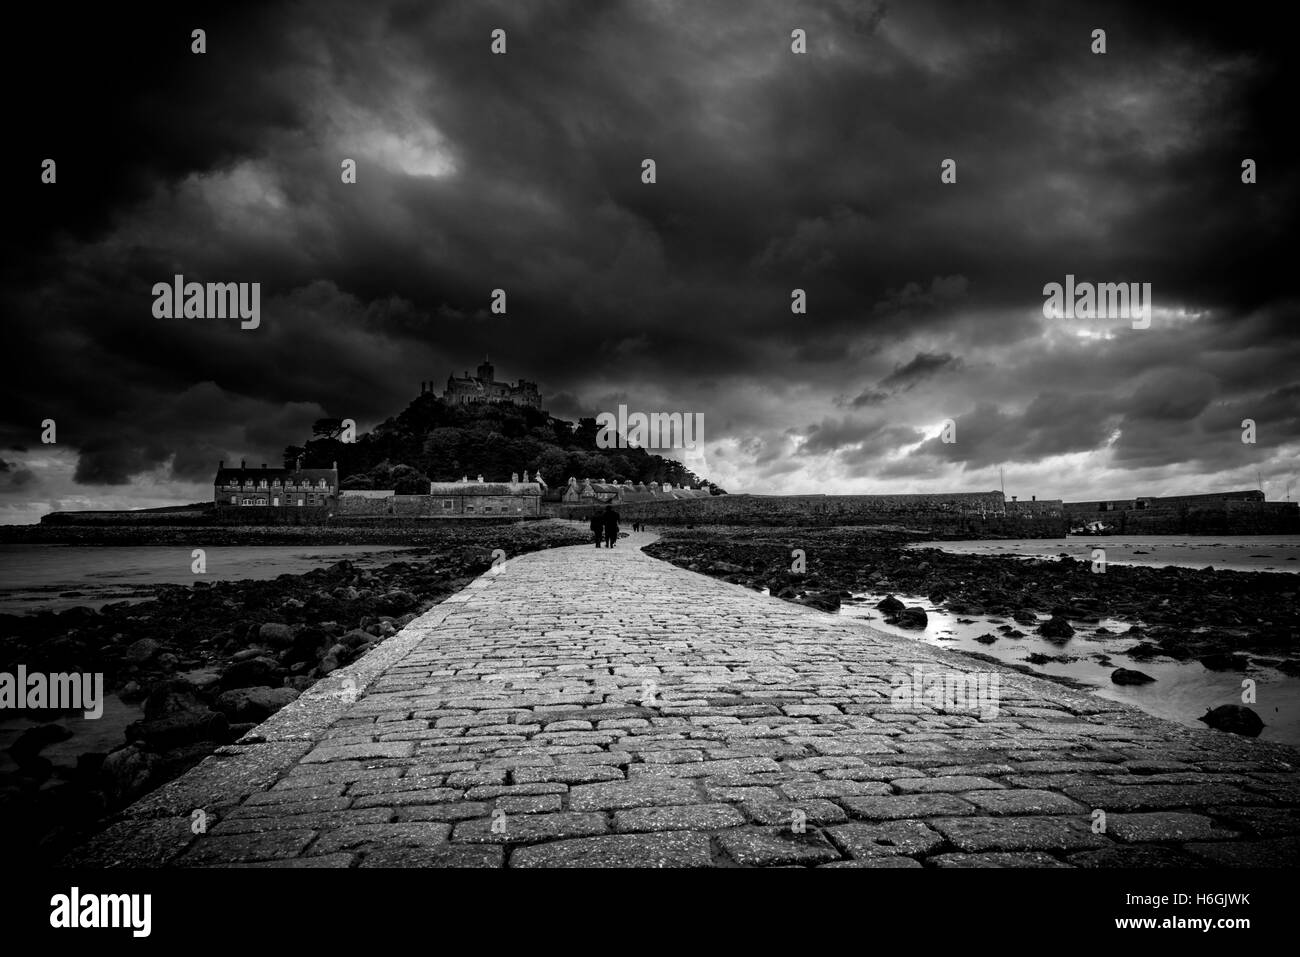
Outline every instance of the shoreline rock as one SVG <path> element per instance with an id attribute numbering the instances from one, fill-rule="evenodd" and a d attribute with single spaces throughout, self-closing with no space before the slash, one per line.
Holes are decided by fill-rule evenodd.
<path id="1" fill-rule="evenodd" d="M 1148 684 L 1157 681 L 1153 677 L 1137 670 L 1122 668 L 1117 668 L 1111 675 L 1111 680 L 1114 684 L 1128 686 Z"/>
<path id="2" fill-rule="evenodd" d="M 1199 720 L 1218 730 L 1249 737 L 1257 737 L 1264 727 L 1264 723 L 1253 709 L 1240 705 L 1223 705 L 1209 710 Z"/>
<path id="3" fill-rule="evenodd" d="M 889 596 L 875 606 L 888 618 L 905 607 L 895 594 L 932 596 L 951 613 L 1009 619 L 1056 640 L 1070 640 L 1076 623 L 1113 618 L 1133 623 L 1123 636 L 1134 640 L 1135 657 L 1163 655 L 1180 660 L 1206 656 L 1236 671 L 1242 655 L 1275 658 L 1284 674 L 1300 674 L 1300 650 L 1294 623 L 1300 620 L 1300 583 L 1293 574 L 1111 564 L 1104 575 L 1092 574 L 1090 563 L 1080 560 L 1051 560 L 954 553 L 902 546 L 924 540 L 918 533 L 865 527 L 662 529 L 660 540 L 646 548 L 648 554 L 706 574 L 713 561 L 726 561 L 728 579 L 788 600 L 802 590 L 841 594 L 883 593 Z M 788 556 L 793 548 L 805 549 L 808 569 L 804 575 L 790 573 Z"/>

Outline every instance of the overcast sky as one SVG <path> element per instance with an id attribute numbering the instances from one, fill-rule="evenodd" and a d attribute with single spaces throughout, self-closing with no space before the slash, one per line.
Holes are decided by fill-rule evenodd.
<path id="1" fill-rule="evenodd" d="M 48 509 L 152 506 L 208 499 L 218 459 L 274 462 L 322 416 L 354 417 L 364 429 L 401 410 L 427 378 L 441 383 L 490 354 L 500 378 L 536 380 L 552 413 L 570 419 L 616 409 L 703 412 L 705 444 L 686 464 L 734 492 L 889 492 L 997 489 L 1002 466 L 1008 495 L 1079 499 L 1255 487 L 1282 499 L 1300 453 L 1300 348 L 1293 258 L 1297 203 L 1294 51 L 1268 6 L 1217 6 L 1232 22 L 1214 22 L 1187 3 L 1131 11 L 1126 5 L 649 0 L 473 3 L 220 4 L 146 16 L 112 5 L 89 19 L 44 6 L 5 69 L 14 100 L 4 171 L 12 193 L 3 261 L 4 373 L 13 393 L 0 412 L 0 522 L 31 522 Z M 195 281 L 261 282 L 261 327 L 214 319 L 154 319 L 151 288 L 179 273 Z M 1154 310 L 1147 330 L 1124 320 L 1045 319 L 1043 287 L 1070 274 L 1087 281 L 1151 283 Z M 493 288 L 507 290 L 507 316 L 488 313 Z M 793 288 L 807 290 L 807 315 L 791 314 Z M 193 28 L 207 29 L 207 53 L 190 53 Z M 490 53 L 492 29 L 506 30 L 507 54 Z M 57 160 L 56 184 L 39 183 L 44 158 Z M 1241 183 L 1244 158 L 1258 163 L 1258 184 Z M 39 442 L 45 418 L 57 421 L 57 444 Z M 357 183 L 341 183 L 342 159 L 357 161 Z M 1243 418 L 1257 421 L 1257 444 L 1241 442 Z M 807 54 L 791 52 L 793 29 L 806 30 Z M 956 184 L 941 183 L 941 162 L 956 160 Z M 644 158 L 656 160 L 657 183 L 641 182 Z M 1106 54 L 1091 53 L 1095 28 L 1106 30 Z M 945 419 L 955 422 L 955 443 L 938 439 Z"/>

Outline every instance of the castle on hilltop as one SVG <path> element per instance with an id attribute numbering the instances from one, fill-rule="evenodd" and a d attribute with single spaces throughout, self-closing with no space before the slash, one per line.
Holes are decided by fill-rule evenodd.
<path id="1" fill-rule="evenodd" d="M 541 410 L 541 397 L 536 383 L 521 379 L 516 383 L 495 380 L 493 366 L 485 355 L 484 362 L 477 367 L 475 377 L 466 372 L 462 377 L 449 376 L 442 398 L 446 403 L 460 405 L 485 402 L 504 401 L 517 405 Z M 435 392 L 434 381 L 421 382 L 421 395 Z"/>

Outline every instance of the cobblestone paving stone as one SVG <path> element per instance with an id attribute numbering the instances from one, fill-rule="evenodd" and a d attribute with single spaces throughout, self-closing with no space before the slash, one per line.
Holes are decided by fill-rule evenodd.
<path id="1" fill-rule="evenodd" d="M 1078 867 L 1295 865 L 1300 859 L 1300 754 L 1292 749 L 1165 722 L 1125 706 L 687 571 L 641 553 L 653 536 L 639 532 L 610 550 L 576 546 L 514 558 L 433 609 L 359 661 L 333 674 L 237 743 L 130 807 L 67 860 L 89 866 L 527 867 L 946 866 Z M 997 713 L 894 703 L 890 678 L 919 671 L 928 675 L 1000 675 Z"/>

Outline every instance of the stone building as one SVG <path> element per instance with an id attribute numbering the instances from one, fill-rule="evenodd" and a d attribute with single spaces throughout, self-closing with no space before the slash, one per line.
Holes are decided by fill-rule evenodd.
<path id="1" fill-rule="evenodd" d="M 522 379 L 515 383 L 495 380 L 493 364 L 486 358 L 477 368 L 475 377 L 466 372 L 462 377 L 449 376 L 442 397 L 446 403 L 459 405 L 485 402 L 502 401 L 541 410 L 541 396 L 536 384 Z M 433 381 L 421 382 L 421 394 L 435 392 Z"/>
<path id="2" fill-rule="evenodd" d="M 538 515 L 542 486 L 536 482 L 484 482 L 481 477 L 476 481 L 430 482 L 431 515 L 444 517 L 526 517 Z"/>
<path id="3" fill-rule="evenodd" d="M 431 482 L 428 494 L 399 494 L 391 490 L 345 490 L 340 494 L 338 511 L 341 518 L 406 518 L 429 519 L 452 518 L 511 518 L 534 517 L 540 514 L 540 499 L 544 486 L 541 482 L 518 481 L 518 475 L 513 475 L 510 482 L 485 482 L 480 475 L 474 482 L 466 479 L 456 482 Z"/>
<path id="4" fill-rule="evenodd" d="M 587 478 L 580 482 L 571 476 L 560 500 L 566 505 L 627 504 L 642 502 L 669 501 L 711 497 L 708 488 L 693 489 L 667 483 L 632 483 L 629 479 L 622 483 L 608 483 L 602 478 L 594 480 Z"/>
<path id="5" fill-rule="evenodd" d="M 339 488 L 337 462 L 331 469 L 302 469 L 300 465 L 292 469 L 270 468 L 264 463 L 258 469 L 250 469 L 242 459 L 239 468 L 227 468 L 220 462 L 214 481 L 214 505 L 220 515 L 238 514 L 245 509 L 267 510 L 264 514 L 292 512 L 314 516 L 327 515 L 337 507 Z"/>

